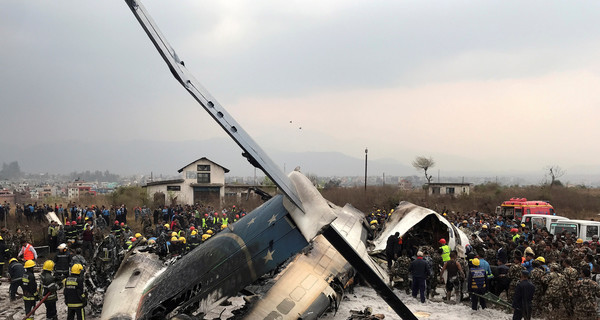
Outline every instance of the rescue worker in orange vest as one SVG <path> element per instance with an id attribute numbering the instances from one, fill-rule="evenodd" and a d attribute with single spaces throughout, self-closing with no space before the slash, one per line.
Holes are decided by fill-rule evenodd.
<path id="1" fill-rule="evenodd" d="M 32 260 L 27 260 L 24 265 L 25 271 L 22 278 L 22 283 L 23 295 L 25 314 L 28 314 L 35 306 L 38 299 L 37 285 L 33 269 L 36 263 Z M 26 318 L 26 320 L 33 320 L 33 316 Z"/>
<path id="2" fill-rule="evenodd" d="M 37 253 L 33 246 L 23 239 L 22 241 L 21 239 L 21 248 L 17 256 L 18 257 L 23 257 L 23 260 L 27 261 L 30 260 L 34 260 L 38 258 Z"/>
<path id="3" fill-rule="evenodd" d="M 85 315 L 84 308 L 87 304 L 87 297 L 84 291 L 84 279 L 82 274 L 83 266 L 80 264 L 74 264 L 71 269 L 71 275 L 64 280 L 65 289 L 64 290 L 65 303 L 68 308 L 67 320 L 73 320 L 76 315 L 78 320 L 85 320 Z"/>

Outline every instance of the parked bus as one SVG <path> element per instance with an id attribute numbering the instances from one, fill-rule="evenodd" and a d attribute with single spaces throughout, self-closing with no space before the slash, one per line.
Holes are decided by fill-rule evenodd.
<path id="1" fill-rule="evenodd" d="M 496 210 L 496 214 L 508 219 L 520 220 L 524 214 L 533 214 L 552 215 L 556 215 L 553 206 L 549 204 L 549 202 L 541 200 L 537 200 L 529 201 L 525 198 L 511 198 L 511 199 L 502 203 Z"/>

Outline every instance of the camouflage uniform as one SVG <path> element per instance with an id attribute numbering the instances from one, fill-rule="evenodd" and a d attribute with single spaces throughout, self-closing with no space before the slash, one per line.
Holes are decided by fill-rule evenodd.
<path id="1" fill-rule="evenodd" d="M 507 275 L 510 280 L 509 288 L 508 290 L 507 297 L 507 301 L 512 301 L 514 293 L 515 288 L 519 282 L 520 281 L 521 273 L 522 270 L 527 270 L 520 264 L 515 264 L 513 263 L 509 268 L 508 273 Z"/>
<path id="2" fill-rule="evenodd" d="M 586 278 L 577 281 L 573 289 L 574 295 L 577 299 L 575 301 L 574 309 L 575 315 L 575 319 L 596 319 L 597 302 L 596 298 L 600 297 L 600 287 L 598 283 L 588 278 Z"/>
<path id="3" fill-rule="evenodd" d="M 435 289 L 438 285 L 438 279 L 440 274 L 440 270 L 443 261 L 441 257 L 440 253 L 431 246 L 422 246 L 419 251 L 428 252 L 430 256 L 431 268 L 431 273 L 427 281 L 427 292 L 431 294 L 431 297 L 436 294 Z"/>
<path id="4" fill-rule="evenodd" d="M 400 289 L 404 289 L 407 293 L 408 294 L 410 289 L 409 282 L 409 276 L 408 278 L 409 272 L 409 268 L 411 261 L 410 257 L 405 256 L 401 256 L 397 259 L 397 263 L 395 265 L 395 274 L 394 272 L 395 277 L 402 279 L 402 285 Z"/>
<path id="5" fill-rule="evenodd" d="M 562 296 L 565 292 L 566 288 L 566 279 L 560 272 L 552 271 L 544 277 L 544 284 L 547 289 L 544 298 L 543 303 L 546 308 L 548 315 L 552 315 L 559 318 L 562 314 L 561 306 Z"/>
<path id="6" fill-rule="evenodd" d="M 531 282 L 535 287 L 535 290 L 532 302 L 532 308 L 533 314 L 537 316 L 541 313 L 542 309 L 542 304 L 545 290 L 544 286 L 543 279 L 546 274 L 545 270 L 541 268 L 534 268 L 531 272 L 529 278 Z"/>
<path id="7" fill-rule="evenodd" d="M 575 300 L 576 295 L 574 295 L 574 291 L 575 285 L 578 279 L 579 275 L 577 270 L 570 266 L 567 266 L 562 272 L 565 277 L 566 283 L 566 290 L 563 296 L 563 301 L 567 314 L 572 314 L 574 306 Z"/>
<path id="8" fill-rule="evenodd" d="M 551 250 L 544 255 L 547 263 L 558 262 L 560 255 L 559 251 L 557 250 Z"/>
<path id="9" fill-rule="evenodd" d="M 486 249 L 485 251 L 484 258 L 491 266 L 495 266 L 497 261 L 496 256 L 496 250 L 492 249 Z"/>

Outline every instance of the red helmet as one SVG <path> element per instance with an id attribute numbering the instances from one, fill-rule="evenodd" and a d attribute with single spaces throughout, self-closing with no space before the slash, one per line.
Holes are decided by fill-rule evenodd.
<path id="1" fill-rule="evenodd" d="M 125 223 L 123 222 L 121 222 L 120 226 L 125 226 Z"/>
<path id="2" fill-rule="evenodd" d="M 191 231 L 195 230 L 195 228 L 196 227 L 192 226 L 190 228 Z"/>
<path id="3" fill-rule="evenodd" d="M 246 215 L 245 213 L 242 213 L 242 217 Z"/>
<path id="4" fill-rule="evenodd" d="M 71 224 L 72 225 L 77 225 L 77 222 L 76 221 L 72 221 Z"/>
<path id="5" fill-rule="evenodd" d="M 114 224 L 117 225 L 119 224 L 119 221 L 115 220 L 117 221 L 114 221 Z"/>
<path id="6" fill-rule="evenodd" d="M 77 220 L 81 220 L 81 216 L 79 216 L 78 215 Z"/>
<path id="7" fill-rule="evenodd" d="M 214 212 L 214 216 L 218 216 L 218 213 L 216 212 Z"/>
<path id="8" fill-rule="evenodd" d="M 210 216 L 206 213 L 203 215 L 206 217 Z"/>
<path id="9" fill-rule="evenodd" d="M 439 243 L 442 244 L 446 244 L 446 240 L 443 238 L 439 240 Z"/>
<path id="10" fill-rule="evenodd" d="M 227 213 L 223 213 L 223 216 L 227 216 Z"/>
<path id="11" fill-rule="evenodd" d="M 239 219 L 239 215 L 236 214 L 235 217 L 237 219 Z"/>

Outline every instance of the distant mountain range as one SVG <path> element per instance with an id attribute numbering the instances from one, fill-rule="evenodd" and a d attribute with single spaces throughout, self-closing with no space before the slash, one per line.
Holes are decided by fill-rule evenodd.
<path id="1" fill-rule="evenodd" d="M 156 174 L 177 175 L 177 170 L 198 158 L 206 157 L 229 169 L 232 176 L 250 176 L 254 174 L 254 169 L 241 154 L 242 150 L 229 139 L 221 138 L 207 139 L 209 140 L 167 142 L 159 141 L 98 142 L 66 141 L 41 144 L 29 147 L 18 146 L 0 141 L 0 161 L 7 163 L 17 160 L 22 171 L 30 173 L 69 173 L 74 171 L 97 170 L 106 170 L 123 175 L 134 174 Z M 324 176 L 364 176 L 364 159 L 354 158 L 338 152 L 284 152 L 276 150 L 267 152 L 281 168 L 290 171 L 299 166 L 303 172 Z M 419 174 L 414 168 L 391 159 L 368 160 L 368 175 L 406 175 Z"/>
<path id="2" fill-rule="evenodd" d="M 66 174 L 76 171 L 97 170 L 126 175 L 138 174 L 176 176 L 178 170 L 193 161 L 202 157 L 206 157 L 229 169 L 229 176 L 245 177 L 254 175 L 254 169 L 241 154 L 242 150 L 229 138 L 213 138 L 205 140 L 194 140 L 170 142 L 145 140 L 141 141 L 103 142 L 61 141 L 30 146 L 15 145 L 5 141 L 0 142 L 0 162 L 8 163 L 18 161 L 21 171 L 28 173 L 53 173 Z M 303 173 L 325 177 L 364 176 L 365 163 L 363 158 L 352 157 L 339 152 L 287 152 L 279 150 L 266 150 L 278 166 L 288 172 L 299 166 Z M 488 181 L 497 181 L 504 184 L 540 184 L 544 179 L 543 172 L 522 172 L 464 171 L 435 167 L 429 172 L 433 177 L 433 181 L 437 181 L 440 168 L 443 175 L 438 178 L 442 182 L 455 182 L 460 181 L 480 183 Z M 422 172 L 414 169 L 410 163 L 402 163 L 394 159 L 368 159 L 368 176 L 422 176 Z M 582 184 L 589 186 L 600 186 L 600 174 L 594 172 L 597 168 L 566 168 L 567 174 L 560 179 L 565 183 Z"/>

